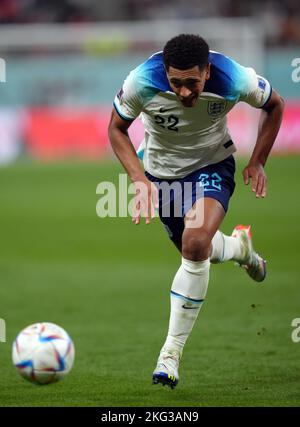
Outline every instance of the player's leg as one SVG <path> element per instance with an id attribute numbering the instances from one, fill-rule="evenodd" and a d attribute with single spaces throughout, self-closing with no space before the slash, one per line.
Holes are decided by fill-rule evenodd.
<path id="1" fill-rule="evenodd" d="M 255 281 L 260 282 L 264 280 L 266 276 L 266 263 L 264 259 L 256 253 L 253 247 L 250 226 L 238 225 L 233 231 L 230 237 L 218 230 L 212 240 L 210 259 L 211 263 L 218 263 L 231 260 L 234 261 L 244 268 L 249 276 Z M 209 166 L 205 171 L 205 177 L 208 176 L 207 184 L 207 191 L 204 195 L 218 199 L 227 212 L 229 200 L 233 193 L 235 186 L 234 180 L 235 166 L 235 162 L 233 156 L 231 156 L 218 164 Z M 218 187 L 221 191 L 210 192 Z"/>
<path id="2" fill-rule="evenodd" d="M 233 261 L 245 268 L 246 272 L 256 281 L 260 282 L 266 277 L 266 261 L 256 253 L 253 247 L 250 226 L 238 225 L 234 229 L 230 237 L 222 232 L 223 231 L 218 230 L 213 237 L 211 244 L 210 257 L 210 262 L 214 264 L 222 263 L 228 261 Z M 182 236 L 178 233 L 175 239 L 171 237 L 173 243 L 180 253 L 182 253 Z M 177 230 L 181 227 L 175 227 Z"/>
<path id="3" fill-rule="evenodd" d="M 211 246 L 210 259 L 211 263 L 220 263 L 228 261 L 233 261 L 243 267 L 249 276 L 255 281 L 260 282 L 264 280 L 266 276 L 266 262 L 253 248 L 252 238 L 249 226 L 240 225 L 234 228 L 231 236 L 226 235 L 218 229 L 212 239 Z M 234 182 L 234 173 L 235 169 L 234 158 L 231 156 L 218 164 L 209 166 L 201 170 L 202 174 L 198 172 L 198 176 L 213 176 L 217 183 L 218 188 L 213 188 L 210 186 L 206 187 L 205 197 L 216 198 L 227 212 L 229 200 L 233 193 L 235 185 Z M 182 252 L 182 236 L 184 228 L 184 222 L 182 218 L 164 218 L 160 217 L 165 226 L 172 241 L 181 254 Z M 221 189 L 220 192 L 215 190 Z"/>
<path id="4" fill-rule="evenodd" d="M 243 258 L 243 252 L 242 247 L 239 240 L 232 236 L 228 236 L 219 230 L 215 234 L 212 240 L 211 248 L 211 252 L 210 259 L 211 263 L 220 263 L 231 260 L 237 261 Z"/>
<path id="5" fill-rule="evenodd" d="M 185 226 L 182 218 L 164 218 L 160 215 L 172 241 L 182 254 L 182 263 L 173 281 L 171 292 L 171 310 L 168 335 L 165 343 L 160 353 L 156 369 L 153 374 L 153 382 L 167 384 L 173 388 L 178 383 L 178 368 L 182 350 L 195 322 L 206 294 L 208 284 L 210 259 L 215 262 L 220 262 L 231 259 L 244 260 L 241 254 L 243 252 L 242 245 L 235 236 L 225 236 L 218 229 L 228 208 L 229 200 L 234 190 L 234 175 L 235 169 L 234 158 L 231 156 L 222 162 L 203 168 L 188 177 L 186 182 L 192 181 L 197 187 L 201 181 L 201 176 L 204 180 L 204 202 L 198 201 L 199 207 L 204 204 L 204 221 L 201 227 L 194 229 Z M 254 276 L 253 270 L 247 274 Z"/>
<path id="6" fill-rule="evenodd" d="M 232 236 L 225 235 L 221 230 L 217 230 L 211 242 L 210 255 L 210 262 L 214 264 L 222 263 L 228 261 L 234 261 L 242 265 L 246 258 L 245 254 L 247 249 L 244 246 L 241 241 L 241 227 L 248 233 L 245 226 L 237 226 L 233 231 Z M 175 240 L 171 237 L 173 243 L 180 253 L 182 253 L 182 234 L 181 237 L 177 236 L 177 239 Z"/>
<path id="7" fill-rule="evenodd" d="M 233 261 L 241 265 L 246 264 L 250 254 L 252 245 L 251 238 L 250 226 L 237 225 L 230 236 L 224 234 L 221 230 L 217 230 L 211 241 L 210 254 L 210 262 L 214 264 L 222 263 L 228 261 Z M 184 221 L 177 218 L 177 223 L 176 225 L 173 218 L 172 230 L 173 229 L 177 230 L 175 235 L 170 233 L 169 227 L 165 225 L 166 228 L 171 240 L 180 253 L 182 253 L 182 236 L 184 228 Z"/>
<path id="8" fill-rule="evenodd" d="M 212 241 L 212 251 L 210 259 L 212 263 L 221 263 L 230 260 L 232 260 L 244 268 L 248 275 L 257 282 L 262 282 L 266 276 L 266 261 L 254 250 L 250 226 L 238 225 L 234 229 L 230 237 L 225 235 L 225 234 L 218 230 Z"/>
<path id="9" fill-rule="evenodd" d="M 179 363 L 185 343 L 191 332 L 205 298 L 208 285 L 210 262 L 209 257 L 211 250 L 211 240 L 218 229 L 225 215 L 225 211 L 219 201 L 211 198 L 202 198 L 197 201 L 195 205 L 196 211 L 202 210 L 198 217 L 201 217 L 203 211 L 203 224 L 199 227 L 189 227 L 189 220 L 185 220 L 185 226 L 182 237 L 182 263 L 176 274 L 171 287 L 171 309 L 168 334 L 165 342 L 161 350 L 156 367 L 153 374 L 153 383 L 163 383 L 175 388 L 179 378 L 178 371 Z"/>

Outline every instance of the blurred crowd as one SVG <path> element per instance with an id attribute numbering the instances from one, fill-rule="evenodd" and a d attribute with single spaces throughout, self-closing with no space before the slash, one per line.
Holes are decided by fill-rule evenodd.
<path id="1" fill-rule="evenodd" d="M 79 23 L 121 20 L 166 19 L 183 19 L 213 17 L 255 17 L 265 26 L 268 44 L 300 46 L 300 0 L 294 0 L 201 0 L 0 0 L 0 24 L 23 23 Z"/>

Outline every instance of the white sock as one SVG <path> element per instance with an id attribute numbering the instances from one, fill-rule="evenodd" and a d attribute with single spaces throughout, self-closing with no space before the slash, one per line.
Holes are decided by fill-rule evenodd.
<path id="1" fill-rule="evenodd" d="M 212 253 L 210 259 L 211 263 L 219 263 L 224 262 L 229 260 L 238 261 L 238 262 L 243 260 L 243 255 L 242 250 L 239 239 L 235 237 L 228 236 L 224 235 L 219 229 L 214 236 L 212 240 Z"/>
<path id="2" fill-rule="evenodd" d="M 171 311 L 170 315 L 168 335 L 163 348 L 182 351 L 186 341 L 191 331 L 196 320 L 206 294 L 208 285 L 210 263 L 209 259 L 195 262 L 186 259 L 182 257 L 182 263 L 174 278 L 171 290 Z"/>

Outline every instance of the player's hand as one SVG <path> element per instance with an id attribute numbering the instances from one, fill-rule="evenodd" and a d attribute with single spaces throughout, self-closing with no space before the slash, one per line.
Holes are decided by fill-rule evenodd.
<path id="1" fill-rule="evenodd" d="M 243 176 L 245 185 L 248 185 L 250 181 L 252 181 L 251 183 L 252 191 L 255 192 L 257 198 L 263 198 L 266 196 L 267 192 L 267 177 L 265 173 L 263 165 L 260 163 L 254 163 L 252 164 L 250 163 L 244 168 L 243 172 Z"/>
<path id="2" fill-rule="evenodd" d="M 151 219 L 155 217 L 155 209 L 158 209 L 159 204 L 158 197 L 158 190 L 154 183 L 145 178 L 141 181 L 134 181 L 135 191 L 134 204 L 133 211 L 132 220 L 134 224 L 139 224 L 141 216 L 145 217 L 146 224 L 150 223 Z"/>

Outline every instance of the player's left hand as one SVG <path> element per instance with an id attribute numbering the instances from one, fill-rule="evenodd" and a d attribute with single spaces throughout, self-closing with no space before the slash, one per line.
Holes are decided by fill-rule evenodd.
<path id="1" fill-rule="evenodd" d="M 248 185 L 250 181 L 252 181 L 251 185 L 252 187 L 252 191 L 255 192 L 257 198 L 263 198 L 266 196 L 267 192 L 267 177 L 265 173 L 263 165 L 260 163 L 250 163 L 244 168 L 243 172 L 243 176 L 245 185 Z"/>

